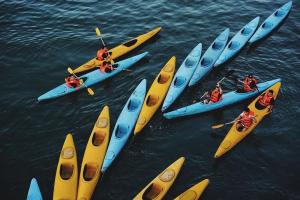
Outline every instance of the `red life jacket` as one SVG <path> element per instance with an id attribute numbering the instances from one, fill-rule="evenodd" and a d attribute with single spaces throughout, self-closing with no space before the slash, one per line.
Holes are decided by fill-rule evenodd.
<path id="1" fill-rule="evenodd" d="M 246 77 L 243 83 L 244 91 L 247 92 L 254 90 L 250 87 L 250 86 L 252 82 L 252 81 L 256 84 L 257 84 L 257 80 L 254 78 L 252 78 Z"/>
<path id="2" fill-rule="evenodd" d="M 70 77 L 66 77 L 65 80 L 67 86 L 71 88 L 75 88 L 79 86 L 81 84 L 79 79 L 74 78 L 76 77 L 71 76 Z"/>
<path id="3" fill-rule="evenodd" d="M 260 96 L 259 101 L 258 101 L 261 105 L 266 107 L 269 106 L 273 97 L 274 96 L 268 96 L 267 92 L 262 96 Z"/>
<path id="4" fill-rule="evenodd" d="M 254 115 L 254 112 L 250 111 L 248 115 L 246 115 L 244 111 L 241 115 L 240 123 L 241 122 L 244 127 L 245 128 L 249 128 L 252 124 L 252 119 Z"/>
<path id="5" fill-rule="evenodd" d="M 107 63 L 104 62 L 101 66 L 100 64 L 100 71 L 104 72 L 105 73 L 109 72 L 113 70 L 113 68 L 111 64 Z"/>
<path id="6" fill-rule="evenodd" d="M 103 48 L 97 51 L 97 59 L 101 61 L 109 59 L 110 55 L 107 48 Z"/>
<path id="7" fill-rule="evenodd" d="M 219 101 L 221 98 L 221 94 L 219 89 L 214 89 L 211 93 L 210 97 L 210 101 L 214 102 L 214 103 Z"/>

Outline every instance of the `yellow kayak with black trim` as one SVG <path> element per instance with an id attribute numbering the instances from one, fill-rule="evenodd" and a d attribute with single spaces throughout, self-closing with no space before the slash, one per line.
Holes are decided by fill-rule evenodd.
<path id="1" fill-rule="evenodd" d="M 159 27 L 149 32 L 132 39 L 124 43 L 109 50 L 110 56 L 111 54 L 111 59 L 113 60 L 127 53 L 136 48 L 160 32 L 161 28 L 162 27 Z M 80 73 L 85 71 L 90 70 L 96 67 L 97 66 L 101 65 L 103 61 L 100 61 L 95 58 L 94 58 L 80 66 L 74 70 L 73 69 L 74 73 Z"/>
<path id="2" fill-rule="evenodd" d="M 198 200 L 208 185 L 209 183 L 209 179 L 205 179 L 193 186 L 177 197 L 173 200 Z"/>
<path id="3" fill-rule="evenodd" d="M 181 157 L 173 163 L 154 179 L 135 197 L 134 196 L 134 200 L 145 200 L 143 199 L 152 200 L 160 200 L 163 198 L 174 182 L 178 175 L 185 160 L 185 158 Z"/>
<path id="4" fill-rule="evenodd" d="M 220 157 L 231 149 L 250 133 L 252 132 L 252 131 L 264 117 L 270 113 L 268 109 L 269 108 L 265 108 L 260 110 L 256 107 L 256 103 L 259 99 L 259 97 L 257 97 L 248 107 L 250 110 L 254 112 L 255 120 L 256 118 L 256 123 L 252 123 L 252 125 L 246 130 L 242 132 L 238 131 L 236 127 L 237 122 L 235 122 L 222 142 L 218 148 L 214 156 L 215 158 L 219 158 Z M 279 92 L 279 90 L 281 86 L 281 82 L 278 82 L 271 87 L 266 90 L 262 95 L 266 92 L 270 90 L 274 90 L 273 97 L 274 95 L 274 100 L 276 99 Z"/>
<path id="5" fill-rule="evenodd" d="M 68 134 L 63 145 L 63 147 L 60 154 L 59 161 L 57 166 L 53 195 L 53 200 L 63 200 L 61 199 L 75 200 L 76 198 L 77 193 L 78 175 L 77 158 L 76 151 L 72 135 Z"/>
<path id="6" fill-rule="evenodd" d="M 137 134 L 143 129 L 153 116 L 162 103 L 165 97 L 170 86 L 175 72 L 176 58 L 174 55 L 165 65 L 155 79 L 152 84 L 147 94 L 143 104 L 142 109 L 139 115 L 136 126 L 135 127 L 134 132 L 135 136 Z"/>
<path id="7" fill-rule="evenodd" d="M 87 144 L 83 158 L 81 168 L 79 180 L 78 192 L 77 196 L 77 200 L 86 200 L 91 199 L 93 193 L 99 179 L 100 175 L 100 171 L 108 145 L 110 129 L 110 122 L 109 107 L 105 106 L 99 116 L 95 124 Z"/>

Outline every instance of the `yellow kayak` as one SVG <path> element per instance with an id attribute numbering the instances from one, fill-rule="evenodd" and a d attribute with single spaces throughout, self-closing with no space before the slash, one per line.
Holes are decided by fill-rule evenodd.
<path id="1" fill-rule="evenodd" d="M 54 185 L 53 200 L 63 200 L 61 199 L 75 200 L 76 198 L 77 192 L 78 174 L 77 159 L 75 146 L 73 140 L 72 134 L 68 134 L 66 138 L 62 149 L 60 155 L 59 161 L 57 167 L 55 181 Z"/>
<path id="2" fill-rule="evenodd" d="M 167 168 L 159 175 L 148 184 L 134 199 L 135 200 L 145 200 L 143 199 L 152 200 L 161 200 L 165 195 L 172 185 L 180 171 L 185 159 L 184 157 L 181 157 Z"/>
<path id="3" fill-rule="evenodd" d="M 149 32 L 132 39 L 124 43 L 109 50 L 109 52 L 111 55 L 111 59 L 115 59 L 123 55 L 136 48 L 157 34 L 161 29 L 161 27 L 159 27 Z M 97 66 L 101 65 L 103 61 L 100 61 L 95 58 L 94 58 L 89 61 L 75 69 L 74 72 L 74 73 L 78 73 L 83 72 L 87 70 L 90 70 L 96 67 Z"/>
<path id="4" fill-rule="evenodd" d="M 206 179 L 198 183 L 192 187 L 187 190 L 183 193 L 174 199 L 175 200 L 198 200 L 208 185 L 209 183 L 209 179 Z"/>
<path id="5" fill-rule="evenodd" d="M 263 110 L 258 110 L 255 105 L 259 98 L 258 96 L 248 107 L 250 110 L 254 112 L 255 118 L 257 122 L 252 124 L 247 130 L 243 132 L 239 132 L 236 128 L 236 126 L 237 122 L 235 122 L 226 136 L 220 145 L 215 154 L 214 158 L 218 158 L 220 157 L 231 149 L 245 137 L 250 133 L 265 116 L 269 114 L 268 108 L 262 109 Z M 275 100 L 276 99 L 282 82 L 278 82 L 271 87 L 267 89 L 264 93 L 271 89 L 274 91 L 273 95 Z"/>
<path id="6" fill-rule="evenodd" d="M 153 83 L 152 84 L 147 94 L 143 104 L 142 109 L 139 115 L 136 126 L 135 125 L 134 133 L 135 135 L 139 133 L 150 120 L 153 116 L 163 101 L 169 88 L 173 78 L 175 70 L 176 61 L 176 57 L 174 55 L 165 65 L 157 76 Z"/>
<path id="7" fill-rule="evenodd" d="M 100 171 L 107 148 L 109 139 L 110 124 L 109 107 L 105 106 L 99 116 L 95 124 L 87 144 L 83 158 L 80 174 L 79 181 L 78 193 L 77 198 L 79 200 L 86 200 L 91 199 L 93 193 L 100 176 Z"/>

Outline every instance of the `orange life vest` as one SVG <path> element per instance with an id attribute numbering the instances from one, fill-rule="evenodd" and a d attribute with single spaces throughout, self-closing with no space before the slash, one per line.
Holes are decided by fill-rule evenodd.
<path id="1" fill-rule="evenodd" d="M 210 101 L 214 102 L 214 103 L 219 101 L 221 98 L 221 94 L 219 89 L 214 89 L 211 93 L 210 97 Z"/>
<path id="2" fill-rule="evenodd" d="M 113 68 L 111 64 L 107 63 L 104 62 L 101 66 L 100 64 L 100 71 L 103 71 L 101 72 L 107 73 L 113 70 Z"/>
<path id="3" fill-rule="evenodd" d="M 97 51 L 97 59 L 101 61 L 106 60 L 108 60 L 110 56 L 110 55 L 107 48 L 103 48 Z"/>
<path id="4" fill-rule="evenodd" d="M 254 78 L 252 78 L 246 77 L 243 83 L 244 91 L 247 92 L 254 90 L 251 88 L 251 85 L 252 81 L 256 84 L 257 84 L 257 80 Z"/>
<path id="5" fill-rule="evenodd" d="M 244 111 L 241 115 L 241 117 L 240 121 L 245 128 L 249 128 L 252 124 L 252 119 L 254 116 L 254 112 L 250 111 L 248 115 L 247 116 L 245 112 Z"/>
<path id="6" fill-rule="evenodd" d="M 71 88 L 75 88 L 81 84 L 79 79 L 74 78 L 76 77 L 71 76 L 70 77 L 66 77 L 65 80 L 67 86 Z"/>
<path id="7" fill-rule="evenodd" d="M 273 97 L 274 96 L 268 96 L 267 92 L 262 96 L 260 96 L 259 100 L 259 104 L 261 104 L 261 105 L 266 107 L 269 106 Z"/>

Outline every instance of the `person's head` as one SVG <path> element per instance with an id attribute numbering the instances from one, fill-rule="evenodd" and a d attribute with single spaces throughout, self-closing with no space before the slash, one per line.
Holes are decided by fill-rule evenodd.
<path id="1" fill-rule="evenodd" d="M 244 110 L 244 112 L 249 113 L 250 111 L 250 110 L 247 106 Z"/>
<path id="2" fill-rule="evenodd" d="M 252 79 L 253 77 L 254 79 L 253 75 L 254 74 L 249 74 L 248 77 Z"/>
<path id="3" fill-rule="evenodd" d="M 267 96 L 273 96 L 274 92 L 273 90 L 269 90 L 267 94 L 269 95 Z"/>

